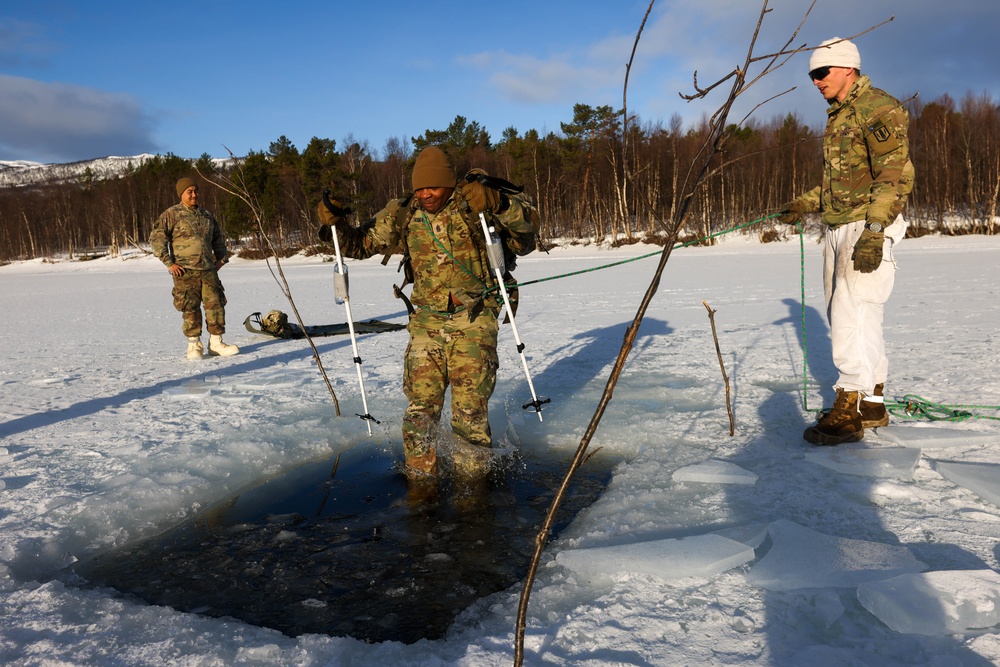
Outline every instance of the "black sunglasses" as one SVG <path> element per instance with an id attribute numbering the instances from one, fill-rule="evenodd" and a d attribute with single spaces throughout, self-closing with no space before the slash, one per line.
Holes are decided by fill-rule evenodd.
<path id="1" fill-rule="evenodd" d="M 831 66 L 824 66 L 812 70 L 808 73 L 811 81 L 822 81 L 829 75 L 831 70 Z"/>

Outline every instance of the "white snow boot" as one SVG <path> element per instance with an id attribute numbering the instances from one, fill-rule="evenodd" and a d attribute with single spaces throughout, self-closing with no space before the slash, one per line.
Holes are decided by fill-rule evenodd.
<path id="1" fill-rule="evenodd" d="M 186 355 L 188 360 L 198 360 L 202 358 L 204 354 L 204 350 L 202 341 L 200 337 L 188 337 L 188 345 Z"/>
<path id="2" fill-rule="evenodd" d="M 231 356 L 236 355 L 239 351 L 238 346 L 223 342 L 221 335 L 213 335 L 210 336 L 208 352 L 210 356 Z"/>

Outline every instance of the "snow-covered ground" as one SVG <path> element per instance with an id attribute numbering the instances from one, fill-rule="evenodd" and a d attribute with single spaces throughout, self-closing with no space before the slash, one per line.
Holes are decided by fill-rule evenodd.
<path id="1" fill-rule="evenodd" d="M 716 247 L 676 250 L 594 443 L 623 457 L 605 494 L 549 546 L 531 597 L 525 645 L 527 665 L 988 665 L 1000 662 L 1000 564 L 1000 424 L 986 419 L 953 423 L 897 420 L 856 447 L 810 448 L 800 434 L 815 416 L 803 408 L 799 242 L 764 245 L 732 237 Z M 229 299 L 229 340 L 242 346 L 241 355 L 188 363 L 165 269 L 150 257 L 79 262 L 27 262 L 0 267 L 3 355 L 0 384 L 0 663 L 8 665 L 509 665 L 520 586 L 494 595 L 464 614 L 443 641 L 372 644 L 324 634 L 290 638 L 269 629 L 134 603 L 105 590 L 80 590 L 62 583 L 56 573 L 69 563 L 171 526 L 248 486 L 367 439 L 347 337 L 316 339 L 346 418 L 332 418 L 332 402 L 304 341 L 275 341 L 246 333 L 240 323 L 251 311 L 290 310 L 264 263 L 235 260 L 222 271 Z M 885 323 L 892 367 L 888 396 L 912 394 L 946 404 L 1000 405 L 1000 237 L 907 239 L 897 250 L 900 269 Z M 501 367 L 492 415 L 495 433 L 516 431 L 523 449 L 576 449 L 656 260 L 647 260 L 523 288 L 518 324 L 539 393 L 553 398 L 542 423 L 519 410 L 528 393 L 508 328 L 501 331 Z M 396 332 L 360 337 L 370 409 L 382 421 L 374 440 L 399 450 L 401 360 L 407 334 Z M 834 375 L 822 307 L 819 246 L 807 239 L 805 251 L 809 389 L 804 401 L 811 411 L 830 403 Z M 306 324 L 341 323 L 345 313 L 332 299 L 332 265 L 317 257 L 285 260 L 283 266 Z M 374 260 L 350 263 L 355 318 L 403 321 L 403 308 L 390 294 L 395 271 Z M 648 246 L 606 250 L 577 246 L 524 258 L 516 274 L 522 281 L 581 269 L 652 251 Z M 712 307 L 732 392 L 736 434 L 730 437 L 724 387 L 703 299 Z"/>

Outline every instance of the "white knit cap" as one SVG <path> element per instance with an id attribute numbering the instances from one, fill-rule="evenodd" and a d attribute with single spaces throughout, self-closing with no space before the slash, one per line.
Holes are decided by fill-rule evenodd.
<path id="1" fill-rule="evenodd" d="M 853 42 L 835 37 L 821 43 L 819 48 L 812 52 L 809 63 L 809 71 L 826 66 L 847 67 L 861 70 L 861 59 L 858 49 Z"/>

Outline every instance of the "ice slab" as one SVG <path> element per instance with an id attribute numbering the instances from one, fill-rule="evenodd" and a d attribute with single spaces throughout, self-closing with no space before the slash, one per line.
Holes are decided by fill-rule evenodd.
<path id="1" fill-rule="evenodd" d="M 919 449 L 903 447 L 849 447 L 827 447 L 810 450 L 805 455 L 806 460 L 838 472 L 860 476 L 909 480 L 913 478 L 913 474 L 922 453 Z"/>
<path id="2" fill-rule="evenodd" d="M 749 584 L 774 591 L 786 591 L 806 588 L 853 587 L 866 582 L 885 580 L 903 574 L 917 573 L 927 569 L 927 565 L 918 560 L 904 547 L 826 535 L 787 520 L 780 520 L 770 524 L 768 529 L 773 543 L 772 549 L 746 574 Z"/>
<path id="3" fill-rule="evenodd" d="M 695 576 L 712 576 L 748 562 L 754 558 L 753 548 L 713 533 L 677 539 L 659 540 L 606 547 L 563 550 L 556 555 L 556 562 L 582 576 L 613 575 L 626 572 L 651 575 L 666 579 L 674 579 Z"/>
<path id="4" fill-rule="evenodd" d="M 935 470 L 947 479 L 959 486 L 967 489 L 984 499 L 1000 507 L 1000 464 L 978 463 L 943 461 L 937 461 L 934 465 Z"/>
<path id="5" fill-rule="evenodd" d="M 252 380 L 244 380 L 236 382 L 232 385 L 236 389 L 250 391 L 261 391 L 288 388 L 299 385 L 310 379 L 311 375 L 310 371 L 286 370 L 280 370 L 272 372 L 255 375 Z"/>
<path id="6" fill-rule="evenodd" d="M 902 446 L 918 448 L 945 448 L 962 447 L 985 444 L 1000 443 L 1000 432 L 982 432 L 942 427 L 923 427 L 911 425 L 892 426 L 878 429 L 877 434 L 881 438 Z"/>
<path id="7" fill-rule="evenodd" d="M 28 381 L 28 385 L 39 386 L 51 386 L 64 384 L 70 379 L 63 377 L 54 377 L 52 378 L 42 378 Z"/>
<path id="8" fill-rule="evenodd" d="M 162 392 L 164 396 L 171 400 L 184 400 L 193 399 L 198 400 L 203 399 L 212 394 L 212 388 L 203 382 L 192 380 L 176 386 L 168 387 Z"/>
<path id="9" fill-rule="evenodd" d="M 743 544 L 753 548 L 757 548 L 763 543 L 767 536 L 768 524 L 752 524 L 750 525 L 737 526 L 714 531 L 714 533 Z"/>
<path id="10" fill-rule="evenodd" d="M 857 596 L 863 606 L 896 632 L 926 635 L 937 635 L 969 632 L 992 628 L 1000 624 L 1000 574 L 990 570 L 965 570 L 961 571 L 942 571 L 903 575 L 884 581 L 863 584 L 858 587 Z"/>
<path id="11" fill-rule="evenodd" d="M 719 460 L 711 459 L 702 462 L 681 468 L 675 471 L 672 476 L 673 480 L 679 482 L 697 482 L 719 484 L 737 484 L 752 485 L 756 483 L 758 475 L 732 463 Z"/>

